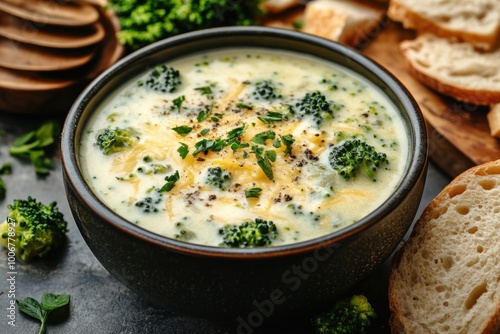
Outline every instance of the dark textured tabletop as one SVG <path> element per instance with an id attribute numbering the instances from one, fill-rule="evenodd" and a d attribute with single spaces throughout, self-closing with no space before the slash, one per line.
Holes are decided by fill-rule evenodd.
<path id="1" fill-rule="evenodd" d="M 12 174 L 3 176 L 8 190 L 5 198 L 0 200 L 0 216 L 3 220 L 8 214 L 7 206 L 15 199 L 24 199 L 29 195 L 43 202 L 56 201 L 68 222 L 69 229 L 67 242 L 63 247 L 46 258 L 28 263 L 16 261 L 14 270 L 8 269 L 8 259 L 6 250 L 0 247 L 0 333 L 38 333 L 39 322 L 19 312 L 17 308 L 12 312 L 8 309 L 10 301 L 30 296 L 38 300 L 46 292 L 71 295 L 69 315 L 48 323 L 47 333 L 77 334 L 81 333 L 104 334 L 180 333 L 193 334 L 201 333 L 206 334 L 298 333 L 307 334 L 312 332 L 309 326 L 309 319 L 291 319 L 279 324 L 247 330 L 235 319 L 229 319 L 224 323 L 174 314 L 153 305 L 125 287 L 106 271 L 95 258 L 82 238 L 75 224 L 66 200 L 62 180 L 61 164 L 57 147 L 52 154 L 57 165 L 47 177 L 38 177 L 29 163 L 10 156 L 8 152 L 8 147 L 18 135 L 34 129 L 48 116 L 40 117 L 4 114 L 0 113 L 0 130 L 4 130 L 4 135 L 0 137 L 0 165 L 8 161 L 12 162 Z M 390 259 L 368 277 L 358 284 L 353 291 L 362 291 L 366 293 L 377 311 L 378 316 L 373 327 L 373 333 L 389 333 L 388 324 L 389 311 L 387 301 L 387 282 Z M 451 179 L 430 161 L 426 184 L 418 215 L 425 206 Z M 58 117 L 61 124 L 64 118 Z"/>

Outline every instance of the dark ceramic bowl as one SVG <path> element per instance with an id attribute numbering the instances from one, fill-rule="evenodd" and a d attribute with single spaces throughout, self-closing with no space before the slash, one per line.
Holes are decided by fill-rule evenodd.
<path id="1" fill-rule="evenodd" d="M 62 137 L 62 154 L 65 186 L 69 203 L 77 225 L 93 253 L 108 271 L 124 284 L 155 303 L 173 311 L 204 317 L 239 317 L 257 322 L 268 317 L 278 318 L 321 308 L 346 291 L 367 274 L 386 260 L 399 244 L 412 223 L 423 192 L 427 162 L 427 143 L 424 122 L 417 105 L 404 87 L 390 74 L 373 62 L 355 51 L 330 41 L 297 32 L 259 27 L 236 28 L 232 27 L 200 31 L 177 36 L 146 47 L 121 60 L 90 84 L 76 101 L 68 115 Z M 102 100 L 130 78 L 159 63 L 201 50 L 229 46 L 254 46 L 298 51 L 317 56 L 351 69 L 365 77 L 383 90 L 400 111 L 409 137 L 410 148 L 404 177 L 391 197 L 369 216 L 342 230 L 314 239 L 294 244 L 267 248 L 233 249 L 197 245 L 166 238 L 143 229 L 121 218 L 105 206 L 92 192 L 82 177 L 78 155 L 80 137 L 86 121 Z"/>

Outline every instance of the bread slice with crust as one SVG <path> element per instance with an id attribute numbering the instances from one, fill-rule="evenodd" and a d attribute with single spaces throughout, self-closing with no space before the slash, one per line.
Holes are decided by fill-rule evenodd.
<path id="1" fill-rule="evenodd" d="M 385 10 L 380 8 L 363 3 L 350 0 L 315 0 L 308 3 L 304 11 L 304 23 L 302 31 L 308 33 L 335 41 L 350 46 L 359 46 L 364 42 L 370 41 L 377 27 L 379 27 L 385 15 Z"/>
<path id="2" fill-rule="evenodd" d="M 417 30 L 420 33 L 430 32 L 441 37 L 457 41 L 468 42 L 481 49 L 488 50 L 493 50 L 498 43 L 500 38 L 500 1 L 495 0 L 391 0 L 388 10 L 388 16 L 395 21 L 401 22 L 405 28 Z"/>
<path id="3" fill-rule="evenodd" d="M 436 333 L 445 334 L 477 334 L 500 333 L 500 160 L 471 168 L 457 177 L 432 200 L 416 223 L 409 239 L 394 257 L 391 269 L 389 283 L 389 302 L 391 310 L 391 325 L 392 333 L 430 334 Z"/>
<path id="4" fill-rule="evenodd" d="M 489 52 L 476 51 L 471 44 L 454 42 L 428 34 L 423 34 L 412 40 L 407 40 L 400 43 L 400 48 L 407 61 L 410 73 L 418 80 L 441 93 L 452 97 L 460 101 L 482 105 L 488 105 L 500 102 L 500 49 Z"/>

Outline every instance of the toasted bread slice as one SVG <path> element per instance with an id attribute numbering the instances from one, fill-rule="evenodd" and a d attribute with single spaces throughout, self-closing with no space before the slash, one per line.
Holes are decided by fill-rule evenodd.
<path id="1" fill-rule="evenodd" d="M 485 50 L 491 50 L 495 48 L 500 38 L 500 1 L 496 0 L 455 0 L 451 1 L 435 0 L 391 0 L 388 10 L 388 16 L 395 21 L 401 22 L 404 27 L 417 30 L 420 33 L 430 32 L 438 36 L 456 41 L 467 42 L 472 44 L 476 47 Z"/>
<path id="2" fill-rule="evenodd" d="M 429 34 L 424 34 L 413 40 L 407 40 L 400 43 L 401 50 L 407 61 L 410 71 L 418 80 L 441 93 L 452 97 L 460 101 L 481 105 L 488 105 L 500 102 L 500 49 L 489 52 L 476 51 L 469 43 L 457 43 Z"/>
<path id="3" fill-rule="evenodd" d="M 500 104 L 495 104 L 490 106 L 490 110 L 487 115 L 487 120 L 490 130 L 490 134 L 495 137 L 500 138 Z"/>
<path id="4" fill-rule="evenodd" d="M 308 3 L 305 9 L 304 16 L 304 25 L 302 31 L 308 33 L 332 40 L 344 44 L 351 46 L 360 46 L 362 42 L 367 42 L 374 36 L 374 32 L 380 24 L 385 16 L 384 10 L 351 0 L 316 0 Z"/>
<path id="5" fill-rule="evenodd" d="M 430 334 L 435 333 L 446 334 L 477 334 L 500 333 L 500 160 L 471 168 L 457 177 L 432 200 L 416 223 L 409 239 L 395 256 L 391 268 L 389 284 L 389 301 L 392 314 L 391 323 L 393 333 Z"/>

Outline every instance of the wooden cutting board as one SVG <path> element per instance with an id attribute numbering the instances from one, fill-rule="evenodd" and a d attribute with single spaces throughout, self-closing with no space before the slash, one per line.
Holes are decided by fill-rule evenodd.
<path id="1" fill-rule="evenodd" d="M 411 32 L 404 29 L 398 24 L 387 20 L 371 41 L 361 52 L 377 62 L 384 67 L 401 81 L 411 93 L 419 105 L 428 126 L 429 153 L 432 160 L 438 164 L 446 173 L 453 177 L 472 166 L 493 160 L 500 159 L 500 140 L 491 136 L 486 117 L 488 108 L 456 101 L 431 90 L 413 78 L 407 70 L 406 62 L 399 49 L 399 44 L 402 40 L 415 38 Z"/>

